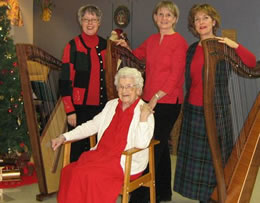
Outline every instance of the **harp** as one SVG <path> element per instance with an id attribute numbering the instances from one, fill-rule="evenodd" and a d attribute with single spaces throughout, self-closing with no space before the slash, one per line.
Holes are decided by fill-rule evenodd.
<path id="1" fill-rule="evenodd" d="M 107 46 L 106 61 L 106 68 L 107 66 L 106 75 L 106 84 L 108 101 L 109 100 L 117 97 L 117 92 L 114 83 L 114 77 L 118 69 L 119 69 L 126 66 L 138 69 L 142 74 L 144 77 L 145 66 L 145 62 L 141 60 L 140 60 L 136 57 L 127 49 L 121 46 L 117 46 L 115 42 L 108 40 Z"/>
<path id="2" fill-rule="evenodd" d="M 260 163 L 260 106 L 259 79 L 253 79 L 254 78 L 260 77 L 260 63 L 253 69 L 246 67 L 235 53 L 234 50 L 220 43 L 218 43 L 216 39 L 209 39 L 202 41 L 205 59 L 203 76 L 204 102 L 204 111 L 206 123 L 206 128 L 214 166 L 217 182 L 217 186 L 214 191 L 211 198 L 217 202 L 228 202 L 232 203 L 243 202 L 249 202 Z M 233 129 L 233 135 L 235 135 L 234 142 L 231 154 L 226 162 L 222 160 L 219 140 L 218 136 L 217 121 L 216 113 L 218 106 L 215 95 L 218 91 L 217 83 L 219 80 L 219 76 L 224 77 L 220 72 L 224 70 L 219 70 L 218 64 L 222 62 L 230 64 L 229 65 L 225 75 L 229 75 L 236 84 L 235 87 L 240 86 L 240 88 L 229 88 L 230 92 L 234 95 L 234 100 L 230 97 L 232 110 L 235 104 L 242 102 L 242 100 L 246 100 L 247 105 L 237 105 L 240 111 L 237 115 L 232 111 L 232 116 L 233 125 L 238 127 Z M 249 89 L 243 87 L 240 83 L 245 84 L 251 80 L 245 79 L 244 80 L 241 78 L 252 78 L 255 82 L 254 87 Z M 237 97 L 237 91 L 243 91 L 242 88 L 245 91 L 241 97 Z M 248 91 L 251 91 L 251 102 L 249 98 Z"/>
<path id="3" fill-rule="evenodd" d="M 59 97 L 58 86 L 58 79 L 61 68 L 61 61 L 60 61 L 41 49 L 35 46 L 27 44 L 16 44 L 16 51 L 18 60 L 21 83 L 23 94 L 24 105 L 27 123 L 31 145 L 33 158 L 37 174 L 39 190 L 41 192 L 36 197 L 36 199 L 41 201 L 45 197 L 57 191 L 59 186 L 60 170 L 62 167 L 62 158 L 57 163 L 55 160 L 58 156 L 63 154 L 63 149 L 54 153 L 51 147 L 51 140 L 66 130 L 66 116 L 61 98 Z"/>

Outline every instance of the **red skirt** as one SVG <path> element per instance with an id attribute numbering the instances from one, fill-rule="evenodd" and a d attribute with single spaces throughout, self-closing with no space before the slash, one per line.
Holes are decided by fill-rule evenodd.
<path id="1" fill-rule="evenodd" d="M 123 182 L 124 175 L 120 164 L 118 164 L 118 159 L 107 159 L 108 157 L 100 155 L 98 151 L 90 151 L 83 153 L 78 161 L 70 164 L 63 169 L 61 174 L 60 187 L 58 194 L 58 203 L 70 203 L 74 202 L 79 203 L 115 203 L 118 196 L 120 192 Z"/>

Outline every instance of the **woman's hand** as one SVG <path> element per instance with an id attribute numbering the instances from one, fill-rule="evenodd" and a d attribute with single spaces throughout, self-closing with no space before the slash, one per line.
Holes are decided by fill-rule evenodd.
<path id="1" fill-rule="evenodd" d="M 154 95 L 151 100 L 150 100 L 148 104 L 152 110 L 153 109 L 154 109 L 157 103 L 158 99 L 158 97 L 157 99 Z"/>
<path id="2" fill-rule="evenodd" d="M 55 151 L 58 147 L 64 143 L 66 139 L 65 138 L 63 135 L 60 135 L 60 136 L 56 138 L 51 140 L 51 145 L 53 150 Z"/>
<path id="3" fill-rule="evenodd" d="M 76 113 L 72 114 L 67 116 L 67 120 L 69 124 L 70 125 L 74 127 L 76 127 L 77 119 Z"/>
<path id="4" fill-rule="evenodd" d="M 159 100 L 167 94 L 161 90 L 160 90 L 155 94 L 154 95 L 151 100 L 150 100 L 148 105 L 149 105 L 151 109 L 154 109 L 158 101 Z"/>
<path id="5" fill-rule="evenodd" d="M 119 40 L 115 40 L 117 46 L 118 45 L 119 45 L 126 48 L 132 52 L 132 51 L 128 44 L 125 40 L 121 39 Z"/>
<path id="6" fill-rule="evenodd" d="M 235 49 L 238 48 L 239 44 L 232 40 L 226 37 L 216 37 L 218 40 L 218 42 L 225 44 L 230 47 Z"/>
<path id="7" fill-rule="evenodd" d="M 141 105 L 140 107 L 141 113 L 140 117 L 140 121 L 143 122 L 147 121 L 148 118 L 150 114 L 154 113 L 154 112 L 149 105 L 145 103 L 146 104 Z"/>

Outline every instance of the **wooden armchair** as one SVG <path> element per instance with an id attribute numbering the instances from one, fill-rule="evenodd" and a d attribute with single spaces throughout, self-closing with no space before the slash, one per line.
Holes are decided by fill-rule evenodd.
<path id="1" fill-rule="evenodd" d="M 152 139 L 149 146 L 148 145 L 149 151 L 149 172 L 145 174 L 142 175 L 136 179 L 132 181 L 130 180 L 130 176 L 132 157 L 133 154 L 145 149 L 140 149 L 134 148 L 124 151 L 123 153 L 126 157 L 125 167 L 124 182 L 123 186 L 120 193 L 122 196 L 122 203 L 128 203 L 129 197 L 129 193 L 133 191 L 142 186 L 145 186 L 150 188 L 150 203 L 156 203 L 155 180 L 154 158 L 154 146 L 160 143 L 159 142 L 158 140 Z M 64 159 L 63 166 L 69 165 L 70 161 L 70 142 L 69 142 L 65 144 L 64 155 Z M 96 137 L 95 135 L 90 137 L 90 147 L 94 147 L 96 143 Z"/>

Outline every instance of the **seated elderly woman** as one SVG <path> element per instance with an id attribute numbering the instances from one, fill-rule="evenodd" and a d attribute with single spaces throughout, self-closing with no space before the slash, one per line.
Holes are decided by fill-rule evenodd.
<path id="1" fill-rule="evenodd" d="M 77 162 L 68 165 L 62 171 L 59 190 L 57 199 L 59 203 L 69 203 L 73 202 L 82 203 L 115 203 L 123 183 L 125 160 L 125 156 L 121 154 L 123 151 L 134 147 L 139 148 L 147 148 L 153 135 L 154 127 L 154 119 L 152 110 L 140 97 L 143 85 L 143 79 L 140 72 L 134 68 L 124 67 L 118 71 L 115 77 L 115 83 L 118 93 L 119 98 L 109 101 L 101 112 L 92 119 L 81 125 L 69 132 L 65 133 L 52 141 L 52 146 L 54 150 L 66 141 L 77 140 L 85 138 L 97 133 L 97 145 L 91 150 L 83 153 Z M 148 150 L 143 150 L 133 155 L 132 162 L 131 177 L 136 177 L 141 175 L 142 171 L 146 168 L 148 161 Z"/>

